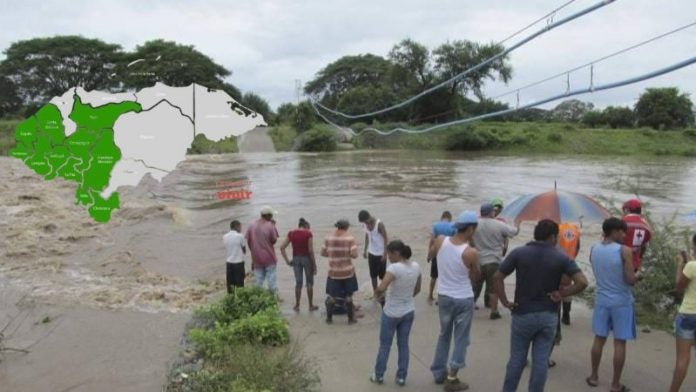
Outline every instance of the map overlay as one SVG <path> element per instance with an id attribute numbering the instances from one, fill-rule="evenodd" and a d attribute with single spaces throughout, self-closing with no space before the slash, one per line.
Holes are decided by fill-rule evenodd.
<path id="1" fill-rule="evenodd" d="M 196 84 L 184 87 L 172 87 L 159 83 L 134 93 L 113 93 L 94 91 L 89 92 L 79 87 L 71 89 L 61 96 L 54 98 L 30 117 L 18 125 L 15 131 L 16 145 L 9 153 L 13 157 L 22 160 L 26 166 L 48 181 L 58 177 L 77 183 L 76 203 L 85 206 L 93 219 L 98 222 L 108 222 L 114 210 L 120 207 L 119 194 L 115 191 L 121 186 L 136 186 L 146 174 L 159 181 L 185 159 L 186 152 L 197 134 L 204 134 L 208 140 L 216 141 L 232 136 L 240 136 L 256 127 L 266 125 L 263 117 L 241 105 L 222 90 L 212 89 Z"/>

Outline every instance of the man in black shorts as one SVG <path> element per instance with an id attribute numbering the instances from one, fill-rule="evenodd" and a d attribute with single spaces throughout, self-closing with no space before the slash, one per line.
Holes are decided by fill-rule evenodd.
<path id="1" fill-rule="evenodd" d="M 363 255 L 364 258 L 368 259 L 371 281 L 373 289 L 373 296 L 378 284 L 378 279 L 382 280 L 386 272 L 386 248 L 388 240 L 386 229 L 384 224 L 378 219 L 372 216 L 365 210 L 361 210 L 358 215 L 359 222 L 364 224 L 365 230 L 365 245 Z"/>
<path id="2" fill-rule="evenodd" d="M 456 234 L 456 231 L 451 222 L 452 216 L 450 211 L 444 211 L 441 216 L 441 220 L 433 224 L 428 249 L 431 248 L 436 238 L 440 236 L 450 237 Z M 428 297 L 428 303 L 432 305 L 434 301 L 433 295 L 438 275 L 437 260 L 434 256 L 433 260 L 426 260 L 431 263 L 431 270 L 430 274 L 431 278 Z"/>

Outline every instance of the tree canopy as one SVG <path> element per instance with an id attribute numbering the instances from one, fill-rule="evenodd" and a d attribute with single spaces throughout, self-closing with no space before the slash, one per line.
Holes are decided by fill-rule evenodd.
<path id="1" fill-rule="evenodd" d="M 109 44 L 97 39 L 89 39 L 78 36 L 57 36 L 49 38 L 37 38 L 13 43 L 5 52 L 6 58 L 0 64 L 0 75 L 6 77 L 14 84 L 18 98 L 25 103 L 36 103 L 43 102 L 54 96 L 62 94 L 70 88 L 76 86 L 81 86 L 87 90 L 102 89 L 107 90 L 118 86 L 117 81 L 111 76 L 124 57 L 121 47 L 115 44 Z"/>
<path id="2" fill-rule="evenodd" d="M 682 93 L 675 87 L 669 88 L 649 88 L 640 96 L 635 108 L 635 113 L 638 125 L 652 127 L 656 129 L 665 128 L 665 129 L 686 127 L 694 123 L 693 104 L 688 94 Z"/>
<path id="3" fill-rule="evenodd" d="M 320 70 L 314 79 L 306 84 L 305 92 L 329 107 L 335 107 L 344 112 L 359 113 L 374 111 L 394 104 L 450 79 L 465 70 L 501 52 L 504 47 L 493 44 L 482 44 L 464 40 L 458 40 L 444 43 L 431 51 L 423 45 L 410 39 L 405 39 L 394 46 L 386 58 L 371 54 L 344 56 Z M 452 82 L 445 88 L 436 91 L 403 108 L 378 117 L 382 120 L 394 120 L 416 122 L 437 122 L 449 120 L 469 111 L 465 106 L 471 102 L 465 97 L 472 95 L 482 102 L 485 98 L 482 89 L 486 81 L 498 79 L 506 83 L 513 73 L 507 58 L 503 58 Z M 375 118 L 366 118 L 362 121 L 369 121 Z"/>

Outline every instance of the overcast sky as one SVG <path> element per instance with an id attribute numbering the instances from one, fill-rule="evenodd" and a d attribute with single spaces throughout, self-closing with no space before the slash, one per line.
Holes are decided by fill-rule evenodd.
<path id="1" fill-rule="evenodd" d="M 207 0 L 191 1 L 163 0 L 19 1 L 0 0 L 2 12 L 0 16 L 0 48 L 5 49 L 13 42 L 38 37 L 74 34 L 120 44 L 128 51 L 148 40 L 160 38 L 194 46 L 233 72 L 230 81 L 245 91 L 254 91 L 268 100 L 274 108 L 284 102 L 295 100 L 295 80 L 309 81 L 320 68 L 344 55 L 368 53 L 385 55 L 396 42 L 409 37 L 432 48 L 448 40 L 498 41 L 565 2 L 567 0 L 486 0 L 420 0 L 322 0 Z M 508 86 L 490 82 L 485 89 L 488 95 L 493 96 L 579 65 L 679 26 L 696 21 L 696 0 L 619 0 L 612 4 L 549 33 L 514 52 L 511 56 L 514 74 Z M 696 55 L 696 26 L 633 52 L 595 66 L 595 84 L 623 79 L 653 70 Z M 579 97 L 601 106 L 616 104 L 632 105 L 645 86 L 678 86 L 696 98 L 696 65 L 669 75 L 631 86 Z M 565 77 L 521 92 L 520 102 L 525 103 L 565 91 Z M 558 13 L 556 20 L 593 4 L 599 0 L 578 0 Z M 589 68 L 571 75 L 572 88 L 589 86 Z M 514 94 L 506 98 L 514 104 Z"/>

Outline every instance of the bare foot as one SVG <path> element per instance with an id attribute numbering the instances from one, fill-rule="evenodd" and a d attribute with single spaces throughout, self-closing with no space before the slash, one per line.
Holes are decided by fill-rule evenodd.
<path id="1" fill-rule="evenodd" d="M 319 307 L 314 305 L 310 305 L 309 310 L 311 311 L 315 311 L 319 309 Z"/>
<path id="2" fill-rule="evenodd" d="M 428 297 L 427 300 L 428 304 L 432 306 L 434 301 L 434 298 L 430 297 Z"/>
<path id="3" fill-rule="evenodd" d="M 297 304 L 293 307 L 293 309 L 295 312 L 299 312 L 300 308 L 300 306 L 301 305 Z"/>

